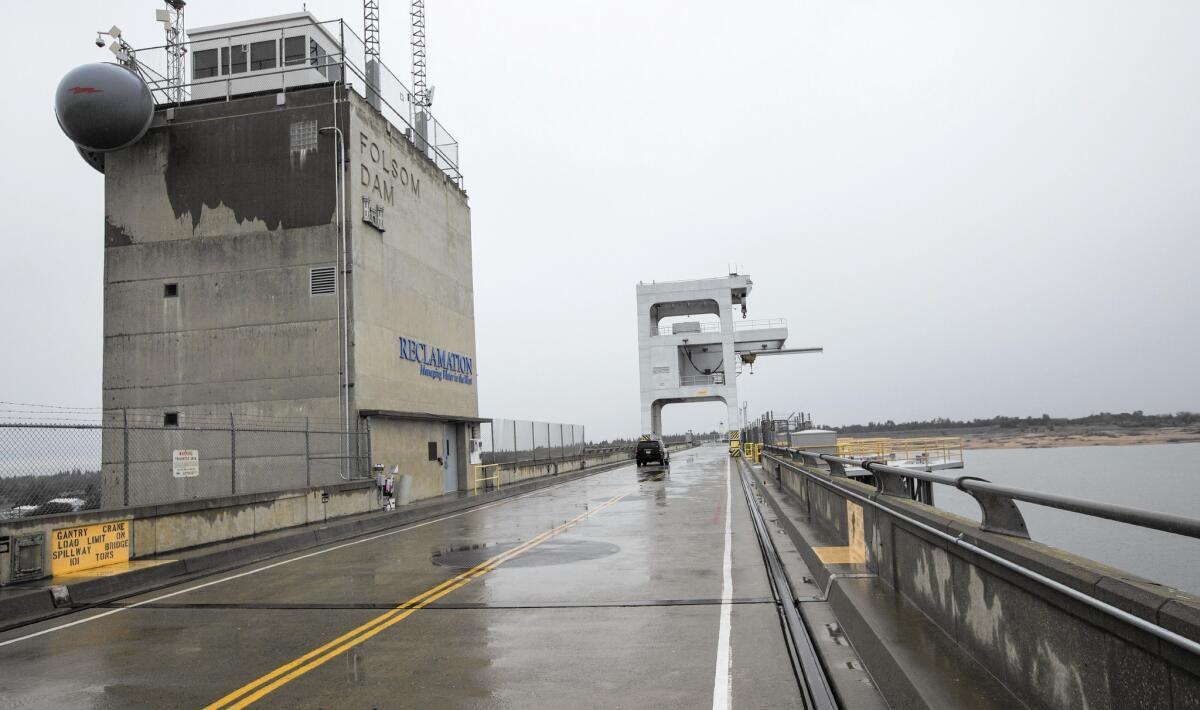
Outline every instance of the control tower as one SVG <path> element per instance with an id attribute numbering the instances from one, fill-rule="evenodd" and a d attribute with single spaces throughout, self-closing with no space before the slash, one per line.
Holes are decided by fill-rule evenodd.
<path id="1" fill-rule="evenodd" d="M 785 319 L 747 320 L 747 299 L 754 283 L 748 275 L 732 274 L 723 277 L 682 281 L 639 283 L 637 287 L 642 432 L 647 434 L 662 435 L 661 410 L 667 404 L 690 402 L 721 401 L 728 407 L 726 422 L 729 429 L 736 429 L 739 413 L 736 376 L 742 364 L 750 365 L 761 355 L 820 352 L 820 348 L 784 349 L 788 331 Z M 740 309 L 740 319 L 735 317 L 735 309 Z"/>
<path id="2" fill-rule="evenodd" d="M 55 92 L 56 117 L 87 163 L 104 175 L 104 505 L 132 505 L 336 483 L 369 474 L 366 456 L 412 475 L 412 498 L 429 497 L 466 488 L 468 447 L 478 432 L 470 207 L 458 168 L 457 144 L 399 82 L 373 83 L 366 65 L 378 59 L 345 51 L 339 40 L 354 35 L 340 20 L 323 22 L 305 11 L 194 29 L 184 50 L 190 69 L 183 83 L 165 83 L 154 68 L 165 63 L 161 48 L 133 49 L 113 27 L 115 63 L 93 63 L 70 71 Z M 300 453 L 272 449 L 250 433 L 234 439 L 238 425 L 296 430 Z M 174 450 L 198 452 L 201 473 L 190 477 L 173 475 Z M 161 433 L 123 454 L 123 432 L 130 423 Z M 230 436 L 211 433 L 213 426 L 226 426 Z M 359 434 L 370 430 L 369 451 Z"/>

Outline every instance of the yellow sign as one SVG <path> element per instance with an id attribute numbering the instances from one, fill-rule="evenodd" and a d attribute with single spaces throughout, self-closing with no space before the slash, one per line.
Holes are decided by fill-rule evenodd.
<path id="1" fill-rule="evenodd" d="M 111 564 L 128 562 L 131 546 L 132 519 L 109 522 L 54 530 L 51 537 L 51 575 L 56 576 Z"/>

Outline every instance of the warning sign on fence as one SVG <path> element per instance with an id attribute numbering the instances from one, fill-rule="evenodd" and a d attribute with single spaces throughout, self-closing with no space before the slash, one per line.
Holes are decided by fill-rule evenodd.
<path id="1" fill-rule="evenodd" d="M 51 555 L 51 574 L 55 576 L 90 569 L 101 566 L 129 561 L 132 520 L 121 520 L 102 523 L 53 530 L 50 543 Z"/>
<path id="2" fill-rule="evenodd" d="M 199 454 L 198 450 L 174 450 L 172 457 L 172 468 L 173 476 L 177 478 L 186 477 L 197 477 L 199 474 Z"/>

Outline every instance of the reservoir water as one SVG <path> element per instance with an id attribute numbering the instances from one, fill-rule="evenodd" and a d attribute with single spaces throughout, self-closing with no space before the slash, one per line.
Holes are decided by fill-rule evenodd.
<path id="1" fill-rule="evenodd" d="M 1022 449 L 973 450 L 966 452 L 964 473 L 1007 485 L 1193 517 L 1200 516 L 1200 443 Z M 1018 502 L 1034 540 L 1122 569 L 1150 580 L 1200 595 L 1200 540 L 1026 503 Z M 934 485 L 934 500 L 939 508 L 979 521 L 979 508 L 968 495 L 949 487 Z"/>

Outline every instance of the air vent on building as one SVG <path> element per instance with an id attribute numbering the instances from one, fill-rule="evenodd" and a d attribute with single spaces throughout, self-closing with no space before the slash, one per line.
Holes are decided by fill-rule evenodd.
<path id="1" fill-rule="evenodd" d="M 310 294 L 314 295 L 331 294 L 335 293 L 335 268 L 331 266 L 325 267 L 312 268 L 310 271 Z"/>

